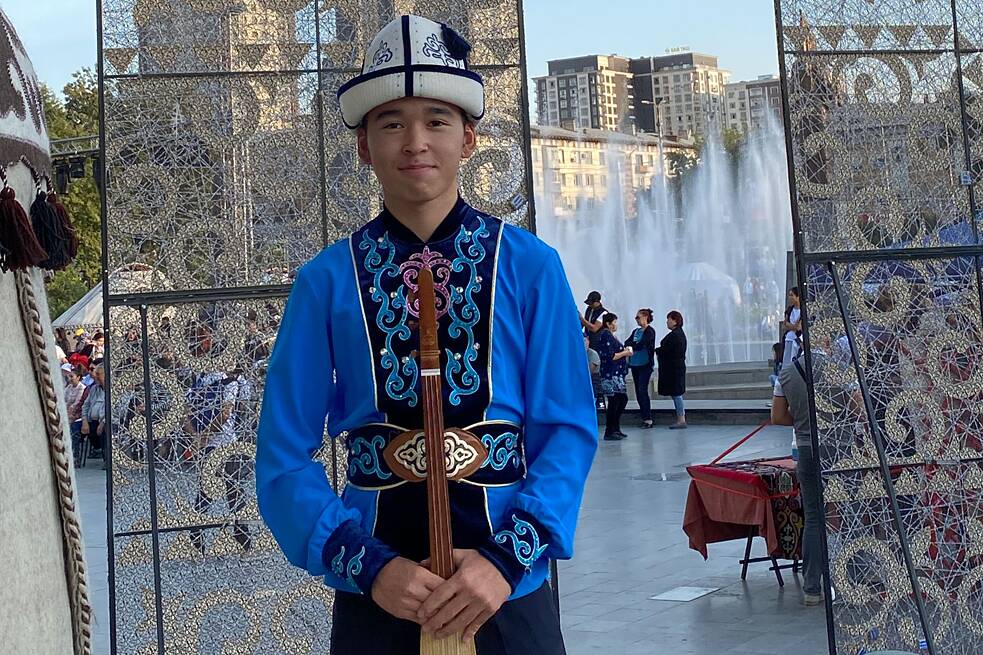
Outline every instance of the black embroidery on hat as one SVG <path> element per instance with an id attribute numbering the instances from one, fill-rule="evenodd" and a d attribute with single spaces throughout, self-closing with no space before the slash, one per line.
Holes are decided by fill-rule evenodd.
<path id="1" fill-rule="evenodd" d="M 393 54 L 387 42 L 383 41 L 373 56 L 372 68 L 376 68 L 382 65 L 382 64 L 390 62 L 393 58 Z"/>
<path id="2" fill-rule="evenodd" d="M 431 34 L 425 41 L 422 51 L 423 55 L 441 60 L 445 66 L 457 68 L 461 67 L 460 63 L 450 52 L 443 42 L 438 38 L 436 34 Z"/>

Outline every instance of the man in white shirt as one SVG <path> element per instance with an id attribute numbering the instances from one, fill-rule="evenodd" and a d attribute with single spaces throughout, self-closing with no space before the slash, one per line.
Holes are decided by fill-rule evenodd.
<path id="1" fill-rule="evenodd" d="M 205 468 L 217 466 L 210 456 L 215 450 L 235 443 L 238 439 L 236 427 L 239 401 L 245 382 L 239 369 L 226 373 L 218 371 L 202 374 L 188 392 L 189 416 L 185 423 L 185 430 L 194 440 L 193 446 L 199 451 L 202 478 L 211 473 Z M 242 455 L 234 454 L 217 463 L 218 475 L 224 482 L 226 490 L 225 498 L 229 513 L 233 515 L 232 534 L 236 541 L 248 552 L 252 545 L 250 532 L 246 526 L 235 520 L 235 516 L 247 506 L 247 495 L 243 487 L 250 472 L 248 461 Z M 195 510 L 201 514 L 208 512 L 214 500 L 207 495 L 202 484 L 194 502 Z M 191 540 L 200 553 L 205 554 L 205 546 L 202 529 L 190 530 Z"/>

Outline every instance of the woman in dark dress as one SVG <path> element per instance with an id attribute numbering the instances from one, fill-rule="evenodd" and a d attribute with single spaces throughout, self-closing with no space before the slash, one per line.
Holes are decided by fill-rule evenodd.
<path id="1" fill-rule="evenodd" d="M 605 440 L 621 440 L 628 436 L 621 431 L 620 420 L 627 404 L 627 397 L 625 379 L 627 372 L 627 360 L 632 354 L 631 348 L 627 348 L 613 335 L 617 328 L 617 315 L 609 312 L 603 316 L 601 329 L 596 340 L 598 353 L 601 361 L 600 369 L 601 389 L 607 397 Z"/>
<path id="2" fill-rule="evenodd" d="M 633 378 L 636 397 L 639 405 L 643 429 L 653 428 L 649 390 L 649 385 L 653 370 L 656 332 L 654 328 L 650 325 L 653 319 L 653 313 L 651 309 L 644 308 L 638 310 L 635 317 L 638 326 L 625 343 L 632 348 L 633 353 L 630 357 L 628 363 Z"/>
<path id="3" fill-rule="evenodd" d="M 670 426 L 670 429 L 683 429 L 687 427 L 683 398 L 686 388 L 686 357 L 687 341 L 683 328 L 683 317 L 680 312 L 674 310 L 667 314 L 667 326 L 669 332 L 661 341 L 656 353 L 659 368 L 658 385 L 658 395 L 672 397 L 677 417 L 676 423 Z"/>

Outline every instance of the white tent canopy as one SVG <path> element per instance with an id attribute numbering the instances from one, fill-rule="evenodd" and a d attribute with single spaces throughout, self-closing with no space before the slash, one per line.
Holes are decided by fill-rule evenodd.
<path id="1" fill-rule="evenodd" d="M 723 297 L 728 297 L 733 304 L 740 305 L 741 301 L 740 287 L 733 278 L 708 262 L 696 262 L 686 265 L 682 277 L 686 286 L 691 290 L 705 292 L 708 296 Z"/>
<path id="2" fill-rule="evenodd" d="M 103 328 L 103 284 L 99 283 L 68 309 L 52 322 L 53 327 L 71 328 L 82 327 Z M 111 288 L 114 293 L 125 292 L 144 292 L 156 287 L 167 287 L 167 279 L 152 267 L 145 264 L 135 263 L 117 269 L 110 274 Z"/>
<path id="3" fill-rule="evenodd" d="M 51 323 L 56 328 L 95 327 L 101 327 L 103 323 L 103 284 L 99 283 Z"/>

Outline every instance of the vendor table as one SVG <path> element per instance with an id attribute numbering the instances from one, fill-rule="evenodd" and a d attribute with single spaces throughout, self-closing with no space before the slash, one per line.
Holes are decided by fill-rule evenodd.
<path id="1" fill-rule="evenodd" d="M 742 579 L 746 578 L 747 567 L 750 563 L 770 561 L 780 585 L 784 584 L 780 570 L 791 568 L 796 571 L 801 557 L 801 543 L 804 520 L 794 462 L 791 458 L 762 459 L 686 467 L 691 479 L 684 517 L 683 528 L 689 538 L 690 547 L 708 558 L 707 544 L 746 538 L 747 545 L 742 563 Z M 750 559 L 751 544 L 755 536 L 762 536 L 766 542 L 768 557 Z M 792 564 L 779 566 L 778 559 L 791 560 Z"/>

